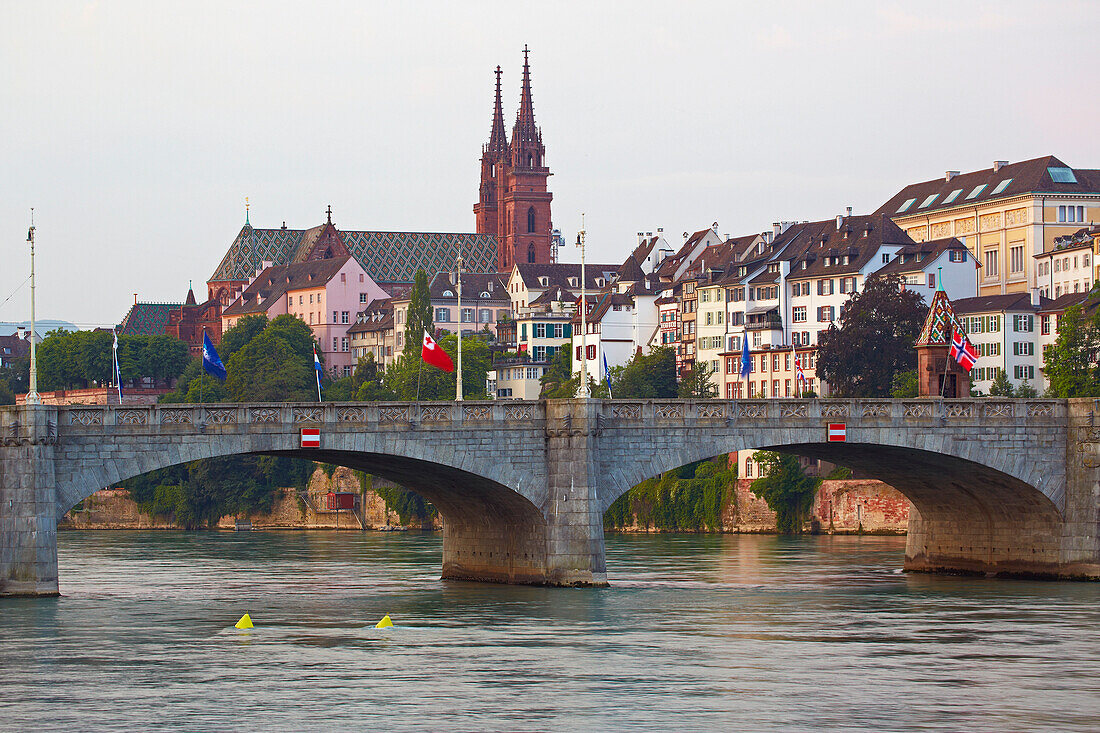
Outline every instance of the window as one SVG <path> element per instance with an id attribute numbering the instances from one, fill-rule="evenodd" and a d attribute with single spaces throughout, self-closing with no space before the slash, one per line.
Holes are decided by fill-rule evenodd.
<path id="1" fill-rule="evenodd" d="M 340 315 L 340 324 L 349 324 L 350 313 L 349 311 L 342 311 Z"/>
<path id="2" fill-rule="evenodd" d="M 360 293 L 359 296 L 359 300 L 360 304 L 366 304 L 367 302 L 367 293 Z"/>
<path id="3" fill-rule="evenodd" d="M 449 309 L 445 308 L 435 308 L 435 318 L 436 322 L 444 323 L 449 322 Z"/>
<path id="4" fill-rule="evenodd" d="M 973 189 L 966 197 L 966 200 L 970 200 L 975 198 L 982 194 L 983 191 L 987 188 L 987 184 L 980 184 Z"/>
<path id="5" fill-rule="evenodd" d="M 1010 246 L 1010 267 L 1012 273 L 1022 273 L 1024 270 L 1024 245 Z"/>
<path id="6" fill-rule="evenodd" d="M 532 233 L 536 232 L 535 224 L 536 222 L 536 213 L 534 207 L 530 207 L 527 213 L 527 232 Z"/>
<path id="7" fill-rule="evenodd" d="M 1048 167 L 1047 171 L 1053 182 L 1058 183 L 1067 183 L 1076 184 L 1077 180 L 1072 169 L 1065 167 Z"/>
<path id="8" fill-rule="evenodd" d="M 314 324 L 314 320 L 315 314 L 311 311 L 309 314 L 309 321 L 312 326 Z"/>
<path id="9" fill-rule="evenodd" d="M 925 208 L 932 204 L 938 197 L 938 194 L 932 194 L 927 197 L 921 204 L 918 208 Z"/>
<path id="10" fill-rule="evenodd" d="M 546 346 L 536 346 L 534 350 L 534 356 L 535 360 L 540 361 L 544 360 L 546 357 Z"/>
<path id="11" fill-rule="evenodd" d="M 835 312 L 833 306 L 824 306 L 818 308 L 818 323 L 828 323 L 833 321 Z"/>
<path id="12" fill-rule="evenodd" d="M 1034 379 L 1034 367 L 1030 365 L 1016 365 L 1014 368 L 1015 376 L 1017 380 L 1030 380 Z"/>
<path id="13" fill-rule="evenodd" d="M 1050 335 L 1050 316 L 1045 315 L 1040 318 L 1041 335 Z"/>
<path id="14" fill-rule="evenodd" d="M 999 277 L 999 251 L 994 249 L 985 251 L 985 280 L 995 279 Z"/>
<path id="15" fill-rule="evenodd" d="M 1009 178 L 1001 181 L 990 193 L 991 196 L 997 195 L 1001 193 L 1011 184 L 1013 179 Z"/>
<path id="16" fill-rule="evenodd" d="M 340 350 L 343 352 L 349 352 L 349 339 L 346 337 L 342 337 L 340 344 Z"/>
<path id="17" fill-rule="evenodd" d="M 888 264 L 892 256 L 888 253 L 883 253 L 882 256 L 882 264 Z"/>
<path id="18" fill-rule="evenodd" d="M 474 322 L 474 308 L 462 308 L 461 315 L 461 323 L 470 323 Z"/>
<path id="19" fill-rule="evenodd" d="M 834 293 L 833 279 L 823 279 L 818 281 L 818 295 L 830 295 Z"/>
<path id="20" fill-rule="evenodd" d="M 955 189 L 944 199 L 943 204 L 949 204 L 955 201 L 961 193 L 962 193 L 963 189 Z"/>
<path id="21" fill-rule="evenodd" d="M 810 341 L 810 333 L 807 331 L 802 331 L 802 339 L 801 344 L 804 346 L 809 346 L 811 342 Z"/>
<path id="22" fill-rule="evenodd" d="M 773 354 L 772 365 L 772 371 L 779 371 L 780 365 L 780 354 Z"/>
<path id="23" fill-rule="evenodd" d="M 956 250 L 950 250 L 948 260 L 950 262 L 967 262 L 967 250 L 958 249 Z"/>
<path id="24" fill-rule="evenodd" d="M 339 341 L 337 337 L 333 337 L 332 340 L 333 344 L 332 349 L 333 352 L 337 352 L 338 350 L 339 345 Z"/>
<path id="25" fill-rule="evenodd" d="M 596 345 L 587 345 L 587 351 L 588 359 L 591 360 L 596 358 Z"/>
<path id="26" fill-rule="evenodd" d="M 840 278 L 840 292 L 843 294 L 850 293 L 854 293 L 856 289 L 856 279 L 853 277 L 849 278 Z"/>
<path id="27" fill-rule="evenodd" d="M 1013 316 L 1013 328 L 1014 332 L 1033 332 L 1034 318 L 1032 315 L 1022 314 L 1017 314 Z"/>
<path id="28" fill-rule="evenodd" d="M 478 314 L 480 323 L 485 324 L 490 323 L 492 319 L 492 311 L 489 309 L 480 309 Z"/>
<path id="29" fill-rule="evenodd" d="M 786 378 L 785 382 L 784 397 L 791 397 L 791 380 Z"/>
<path id="30" fill-rule="evenodd" d="M 713 325 L 713 312 L 708 311 L 705 315 L 705 322 L 707 326 Z"/>
<path id="31" fill-rule="evenodd" d="M 1033 342 L 1014 342 L 1013 347 L 1013 352 L 1015 356 L 1031 356 L 1034 352 L 1034 346 Z"/>
<path id="32" fill-rule="evenodd" d="M 902 213 L 908 210 L 916 200 L 915 198 L 910 198 L 905 201 L 899 208 L 896 213 Z"/>
<path id="33" fill-rule="evenodd" d="M 799 306 L 792 309 L 792 320 L 797 323 L 806 322 L 807 316 L 807 306 Z"/>
<path id="34" fill-rule="evenodd" d="M 300 306 L 303 305 L 304 300 L 304 296 L 300 295 L 299 296 L 299 304 Z"/>
<path id="35" fill-rule="evenodd" d="M 345 365 L 343 368 L 343 377 L 350 377 L 352 374 L 352 367 L 349 365 Z"/>
<path id="36" fill-rule="evenodd" d="M 314 295 L 311 293 L 309 296 L 309 303 L 312 304 L 313 304 L 314 300 Z"/>

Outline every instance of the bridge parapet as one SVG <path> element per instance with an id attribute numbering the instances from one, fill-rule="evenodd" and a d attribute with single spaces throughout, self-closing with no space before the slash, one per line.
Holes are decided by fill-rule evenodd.
<path id="1" fill-rule="evenodd" d="M 678 399 L 602 400 L 599 415 L 602 426 L 632 423 L 651 424 L 669 424 L 722 423 L 728 427 L 738 424 L 768 421 L 844 421 L 854 426 L 863 423 L 876 424 L 881 421 L 925 422 L 949 425 L 1025 420 L 1030 424 L 1041 422 L 1053 424 L 1064 423 L 1068 414 L 1065 400 L 975 399 L 827 399 L 810 399 L 713 400 L 709 399 L 687 400 Z"/>
<path id="2" fill-rule="evenodd" d="M 283 432 L 289 427 L 309 427 L 322 425 L 331 430 L 363 431 L 457 429 L 467 430 L 513 428 L 527 429 L 543 427 L 546 419 L 545 403 L 484 401 L 477 402 L 265 403 L 160 404 L 152 406 L 69 406 L 56 408 L 60 433 L 82 435 L 117 432 L 121 429 L 132 432 L 150 431 L 160 433 L 271 431 Z"/>

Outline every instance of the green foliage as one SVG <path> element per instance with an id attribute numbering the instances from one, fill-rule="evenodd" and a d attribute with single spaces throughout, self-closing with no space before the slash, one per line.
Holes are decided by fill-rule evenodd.
<path id="1" fill-rule="evenodd" d="M 109 331 L 67 331 L 59 329 L 48 333 L 37 349 L 39 388 L 44 391 L 81 388 L 114 383 L 113 338 Z M 185 369 L 190 360 L 188 344 L 171 336 L 138 336 L 120 335 L 118 354 L 120 371 L 124 385 L 145 377 L 151 378 L 158 383 L 165 383 L 179 376 Z"/>
<path id="2" fill-rule="evenodd" d="M 919 394 L 919 384 L 916 370 L 909 370 L 895 373 L 892 380 L 890 391 L 890 396 L 894 398 L 904 398 L 917 397 Z"/>
<path id="3" fill-rule="evenodd" d="M 805 474 L 797 457 L 792 455 L 767 451 L 756 451 L 752 458 L 760 465 L 762 477 L 753 481 L 750 488 L 755 495 L 764 499 L 777 516 L 777 530 L 782 533 L 801 533 L 804 519 L 808 516 L 819 480 Z"/>
<path id="4" fill-rule="evenodd" d="M 15 394 L 11 389 L 6 381 L 0 381 L 0 405 L 12 405 L 16 403 Z"/>
<path id="5" fill-rule="evenodd" d="M 728 465 L 728 456 L 721 456 L 714 459 L 689 465 L 647 480 L 633 487 L 613 503 L 604 516 L 605 527 L 612 529 L 630 526 L 635 519 L 640 526 L 666 531 L 720 531 L 722 510 L 732 500 L 736 471 Z"/>
<path id="6" fill-rule="evenodd" d="M 457 372 L 445 372 L 431 365 L 422 364 L 419 348 L 414 352 L 405 350 L 385 372 L 377 389 L 372 386 L 369 391 L 374 391 L 383 399 L 415 400 L 419 391 L 419 400 L 453 400 L 456 395 Z M 464 399 L 476 400 L 489 398 L 486 392 L 486 376 L 490 366 L 490 351 L 487 342 L 475 336 L 463 337 L 463 391 Z M 438 343 L 457 366 L 457 335 L 449 334 L 440 338 Z"/>
<path id="7" fill-rule="evenodd" d="M 427 273 L 422 269 L 418 269 L 415 275 L 412 289 L 410 293 L 410 301 L 406 316 L 405 340 L 404 355 L 419 357 L 425 331 L 434 334 L 433 323 L 433 318 Z"/>
<path id="8" fill-rule="evenodd" d="M 1014 395 L 1014 388 L 1005 371 L 997 368 L 995 377 L 990 386 L 989 393 L 992 396 L 1003 396 L 1010 397 Z"/>
<path id="9" fill-rule="evenodd" d="M 612 368 L 612 393 L 617 398 L 672 398 L 678 395 L 675 366 L 675 354 L 671 347 L 656 347 L 647 355 L 643 355 L 639 350 L 625 366 Z"/>
<path id="10" fill-rule="evenodd" d="M 915 341 L 919 335 L 927 310 L 916 290 L 901 290 L 899 277 L 870 275 L 865 280 L 863 290 L 853 294 L 847 302 L 838 329 L 834 326 L 818 335 L 819 346 L 817 368 L 819 376 L 829 384 L 834 395 L 844 397 L 884 397 L 889 395 L 896 372 L 914 370 L 916 363 Z"/>
<path id="11" fill-rule="evenodd" d="M 393 511 L 398 515 L 400 523 L 407 526 L 418 525 L 422 527 L 431 525 L 432 520 L 438 513 L 434 506 L 417 493 L 397 486 L 387 487 L 374 487 L 372 475 L 359 471 L 354 471 L 360 481 L 361 491 L 372 491 L 382 498 L 388 511 Z"/>
<path id="12" fill-rule="evenodd" d="M 0 384 L 6 385 L 6 387 L 13 395 L 27 392 L 29 387 L 29 354 L 12 361 L 11 366 L 0 367 Z"/>
<path id="13" fill-rule="evenodd" d="M 842 480 L 851 478 L 852 474 L 852 469 L 842 466 L 835 466 L 831 472 L 825 477 L 825 480 Z"/>
<path id="14" fill-rule="evenodd" d="M 708 363 L 696 361 L 691 369 L 683 376 L 678 389 L 678 396 L 682 398 L 713 398 L 718 396 L 718 388 L 712 381 L 712 371 Z"/>
<path id="15" fill-rule="evenodd" d="M 171 519 L 181 526 L 188 528 L 210 527 L 221 517 L 229 514 L 242 515 L 270 511 L 276 489 L 282 487 L 305 488 L 313 469 L 312 462 L 273 456 L 238 456 L 203 460 L 151 472 L 125 481 L 121 484 L 144 511 L 154 515 Z"/>
<path id="16" fill-rule="evenodd" d="M 1100 311 L 1097 291 L 1093 290 L 1085 303 L 1068 308 L 1059 319 L 1057 340 L 1044 351 L 1044 370 L 1049 383 L 1048 396 L 1060 398 L 1100 398 L 1100 366 L 1097 362 L 1097 356 L 1100 352 Z"/>
<path id="17" fill-rule="evenodd" d="M 245 316 L 238 319 L 234 327 L 224 332 L 220 342 L 217 346 L 218 353 L 224 364 L 228 359 L 255 337 L 265 330 L 269 322 L 265 314 Z"/>
<path id="18" fill-rule="evenodd" d="M 1038 397 L 1038 392 L 1026 379 L 1015 389 L 1015 396 L 1021 398 L 1033 398 Z"/>

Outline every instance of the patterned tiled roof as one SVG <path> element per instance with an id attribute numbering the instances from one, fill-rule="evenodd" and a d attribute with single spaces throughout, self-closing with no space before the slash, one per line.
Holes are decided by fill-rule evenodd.
<path id="1" fill-rule="evenodd" d="M 954 311 L 945 291 L 938 288 L 933 297 L 929 312 L 919 337 L 916 342 L 917 346 L 930 345 L 946 346 L 951 340 L 951 326 L 961 332 L 965 332 L 955 315 Z"/>
<path id="2" fill-rule="evenodd" d="M 375 282 L 411 282 L 417 270 L 423 268 L 431 278 L 440 271 L 452 268 L 460 249 L 465 269 L 470 272 L 488 273 L 496 271 L 496 241 L 494 236 L 482 234 L 358 231 L 340 231 L 345 246 Z M 209 281 L 246 281 L 261 269 L 265 261 L 278 265 L 287 265 L 303 259 L 317 239 L 325 225 L 305 230 L 279 229 L 258 229 L 245 224 Z"/>
<path id="3" fill-rule="evenodd" d="M 169 311 L 183 307 L 181 303 L 135 303 L 116 330 L 119 334 L 130 335 L 163 335 L 169 319 Z"/>

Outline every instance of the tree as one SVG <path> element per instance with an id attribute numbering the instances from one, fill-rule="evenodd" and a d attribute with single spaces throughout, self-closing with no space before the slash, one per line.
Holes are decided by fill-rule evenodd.
<path id="1" fill-rule="evenodd" d="M 384 373 L 381 384 L 383 390 L 401 400 L 415 400 L 419 394 L 419 400 L 454 400 L 456 395 L 457 372 L 445 372 L 430 365 L 423 365 L 418 347 L 414 353 L 406 349 Z M 463 339 L 463 394 L 465 399 L 487 399 L 486 388 L 486 375 L 490 365 L 490 352 L 487 344 L 479 338 L 471 336 Z M 449 334 L 439 339 L 439 345 L 457 365 L 457 335 Z"/>
<path id="2" fill-rule="evenodd" d="M 14 392 L 13 392 L 6 381 L 0 381 L 0 405 L 13 405 L 16 401 Z"/>
<path id="3" fill-rule="evenodd" d="M 269 323 L 265 329 L 232 355 L 226 363 L 227 379 L 225 385 L 230 398 L 236 402 L 309 401 L 317 398 L 313 354 L 314 343 L 311 330 L 299 319 L 289 315 L 281 315 Z"/>
<path id="4" fill-rule="evenodd" d="M 546 371 L 540 379 L 541 388 L 540 393 L 540 399 L 567 398 L 575 397 L 576 385 L 574 381 L 572 348 L 565 346 L 557 351 L 551 359 Z"/>
<path id="5" fill-rule="evenodd" d="M 896 373 L 916 369 L 916 355 L 914 344 L 921 330 L 927 309 L 916 291 L 901 289 L 901 280 L 896 276 L 869 275 L 865 280 L 863 290 L 850 296 L 840 319 L 840 324 L 820 333 L 817 367 L 818 373 L 836 395 L 846 397 L 888 397 Z"/>
<path id="6" fill-rule="evenodd" d="M 1085 303 L 1072 306 L 1063 313 L 1058 324 L 1058 336 L 1055 342 L 1044 351 L 1044 368 L 1049 384 L 1049 396 L 1061 398 L 1100 398 L 1100 367 L 1097 363 L 1097 356 L 1100 352 L 1100 311 L 1097 293 L 1093 291 Z"/>
<path id="7" fill-rule="evenodd" d="M 675 367 L 675 355 L 671 347 L 656 347 L 646 356 L 639 349 L 624 367 L 612 369 L 612 392 L 616 398 L 672 398 L 678 395 Z"/>
<path id="8" fill-rule="evenodd" d="M 990 396 L 1001 396 L 1010 397 L 1014 395 L 1014 389 L 1012 384 L 1008 378 L 1006 372 L 1002 369 L 997 369 L 995 377 L 991 384 L 989 392 Z"/>
<path id="9" fill-rule="evenodd" d="M 684 398 L 713 398 L 718 396 L 718 388 L 711 380 L 712 372 L 708 363 L 696 361 L 691 368 L 683 377 L 678 389 L 678 396 Z"/>
<path id="10" fill-rule="evenodd" d="M 756 451 L 752 458 L 760 465 L 761 477 L 753 481 L 750 488 L 755 495 L 764 499 L 777 516 L 777 530 L 782 533 L 800 533 L 805 519 L 808 515 L 819 480 L 805 474 L 797 457 L 792 455 L 767 451 Z"/>
<path id="11" fill-rule="evenodd" d="M 224 332 L 218 345 L 217 350 L 224 364 L 237 351 L 265 329 L 269 322 L 265 314 L 245 316 L 239 319 L 234 327 Z"/>
<path id="12" fill-rule="evenodd" d="M 902 398 L 917 397 L 919 394 L 919 387 L 917 373 L 916 369 L 908 371 L 894 373 L 890 391 L 890 396 L 894 398 Z"/>
<path id="13" fill-rule="evenodd" d="M 1038 396 L 1037 390 L 1025 379 L 1016 389 L 1015 396 L 1021 398 L 1034 398 Z"/>
<path id="14" fill-rule="evenodd" d="M 419 358 L 424 332 L 433 333 L 433 316 L 427 274 L 423 269 L 418 269 L 415 276 L 408 309 L 406 315 L 405 343 L 404 350 L 405 355 L 414 355 Z"/>

